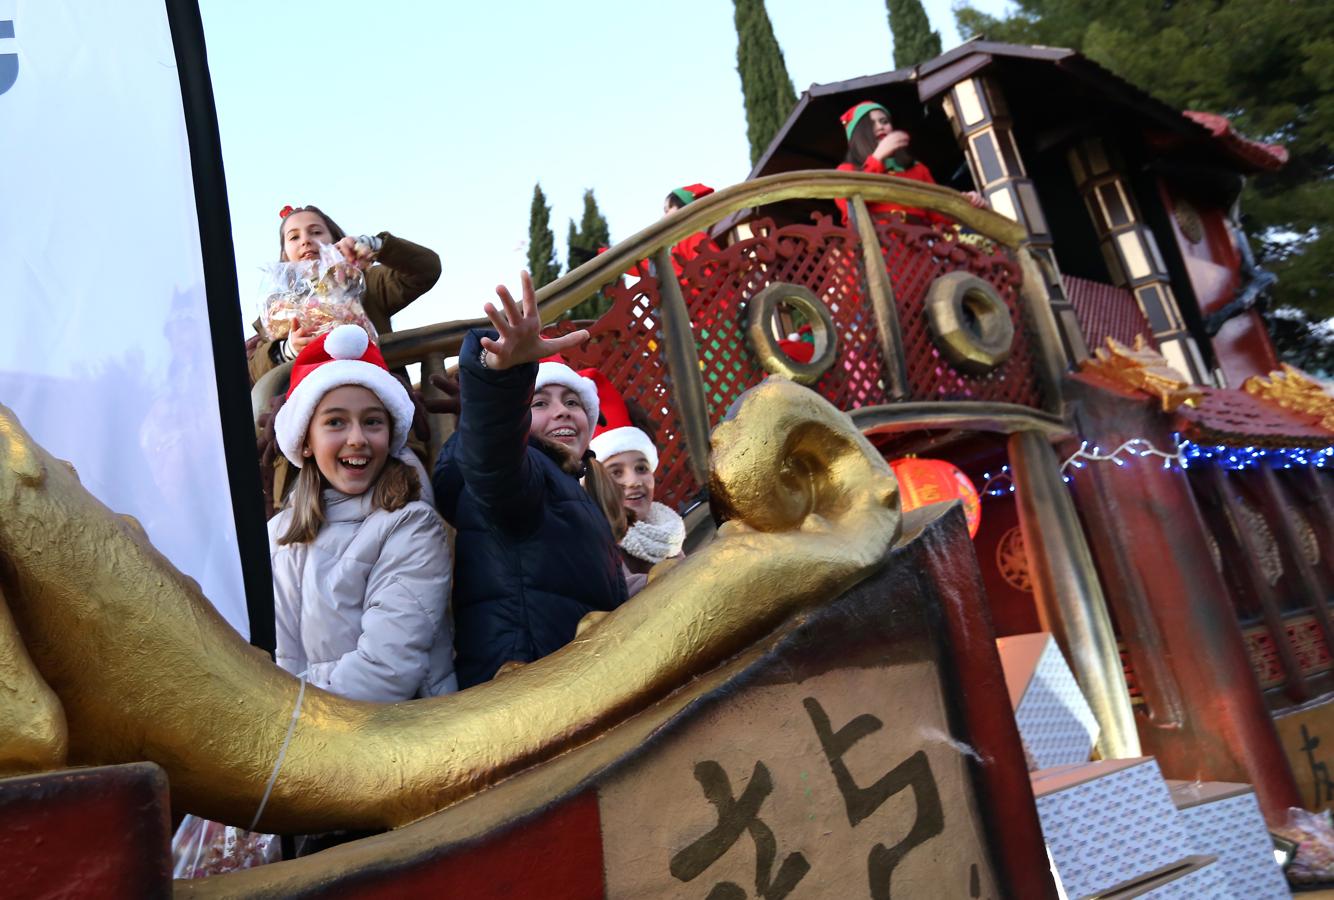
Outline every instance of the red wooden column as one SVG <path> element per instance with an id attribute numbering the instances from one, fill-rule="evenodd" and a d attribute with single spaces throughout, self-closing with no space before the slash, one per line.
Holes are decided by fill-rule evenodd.
<path id="1" fill-rule="evenodd" d="M 1163 468 L 1160 460 L 1143 459 L 1123 467 L 1095 463 L 1076 473 L 1072 486 L 1108 598 L 1145 695 L 1147 712 L 1138 718 L 1144 749 L 1157 757 L 1166 777 L 1252 783 L 1267 817 L 1280 818 L 1288 807 L 1301 805 L 1297 787 L 1249 662 L 1226 584 L 1212 559 L 1204 521 L 1184 472 Z M 1154 401 L 1140 394 L 1123 393 L 1089 376 L 1078 375 L 1067 378 L 1067 397 L 1076 405 L 1079 434 L 1106 449 L 1140 436 L 1165 449 L 1174 446 L 1170 418 L 1154 408 Z"/>

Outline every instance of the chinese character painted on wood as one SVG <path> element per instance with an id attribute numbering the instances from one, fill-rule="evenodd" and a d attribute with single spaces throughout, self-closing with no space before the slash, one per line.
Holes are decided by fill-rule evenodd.
<path id="1" fill-rule="evenodd" d="M 672 857 L 670 864 L 670 873 L 680 881 L 688 882 L 700 876 L 738 841 L 743 831 L 749 832 L 756 854 L 755 893 L 764 900 L 783 900 L 811 868 L 802 853 L 787 854 L 775 875 L 773 869 L 777 854 L 777 842 L 772 830 L 759 818 L 760 808 L 774 788 L 770 772 L 763 762 L 756 762 L 750 779 L 739 797 L 734 797 L 728 775 L 716 761 L 707 760 L 696 764 L 694 773 L 707 799 L 717 810 L 717 824 L 708 832 Z M 707 900 L 744 900 L 748 895 L 744 889 L 732 882 L 717 883 L 707 896 Z"/>
<path id="2" fill-rule="evenodd" d="M 827 714 L 816 699 L 808 696 L 803 701 L 844 801 L 849 824 L 855 828 L 891 797 L 909 788 L 913 791 L 916 809 L 915 819 L 906 836 L 890 848 L 879 842 L 871 850 L 868 860 L 868 875 L 872 900 L 889 900 L 892 871 L 911 850 L 944 832 L 944 814 L 936 782 L 924 751 L 919 750 L 867 788 L 857 785 L 843 758 L 856 743 L 884 727 L 881 720 L 868 714 L 858 716 L 838 730 L 834 730 Z"/>

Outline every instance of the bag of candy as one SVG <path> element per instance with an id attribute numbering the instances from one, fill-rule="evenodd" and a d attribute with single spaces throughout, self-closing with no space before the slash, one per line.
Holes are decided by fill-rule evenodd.
<path id="1" fill-rule="evenodd" d="M 1297 849 L 1286 870 L 1288 880 L 1294 884 L 1307 884 L 1334 881 L 1334 820 L 1329 811 L 1314 813 L 1298 808 L 1289 808 L 1286 824 L 1273 830 L 1275 834 L 1295 844 Z"/>
<path id="2" fill-rule="evenodd" d="M 334 245 L 321 245 L 319 259 L 273 263 L 265 269 L 261 290 L 260 324 L 269 340 L 283 340 L 295 328 L 301 328 L 313 338 L 341 324 L 357 324 L 365 329 L 373 341 L 379 340 L 376 330 L 364 312 L 365 276 L 361 270 L 347 261 Z"/>
<path id="3" fill-rule="evenodd" d="M 280 839 L 275 835 L 257 833 L 187 814 L 172 839 L 173 877 L 177 879 L 201 878 L 253 867 L 279 860 L 281 855 Z"/>

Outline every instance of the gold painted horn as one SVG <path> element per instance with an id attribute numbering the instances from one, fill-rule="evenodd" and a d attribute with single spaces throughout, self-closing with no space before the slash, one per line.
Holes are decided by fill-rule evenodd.
<path id="1" fill-rule="evenodd" d="M 804 387 L 772 379 L 744 394 L 734 417 L 714 432 L 713 489 L 731 520 L 713 543 L 689 557 L 556 653 L 493 682 L 446 697 L 384 705 L 352 701 L 308 687 L 293 738 L 259 828 L 283 832 L 395 827 L 415 820 L 598 735 L 768 633 L 796 610 L 833 598 L 868 574 L 896 539 L 900 525 L 895 480 L 886 464 L 844 415 Z M 30 654 L 34 669 L 0 663 L 0 675 L 41 697 L 43 680 L 60 702 L 46 705 L 45 741 L 29 742 L 50 767 L 61 766 L 60 711 L 68 722 L 68 761 L 76 765 L 151 760 L 166 768 L 176 808 L 245 827 L 254 816 L 289 725 L 299 683 L 245 643 L 214 610 L 193 581 L 175 570 L 132 522 L 115 515 L 82 488 L 73 472 L 35 445 L 10 411 L 0 406 L 0 575 L 13 623 L 0 616 L 0 655 L 11 643 Z M 13 705 L 0 705 L 0 760 L 15 768 L 32 767 L 5 754 L 22 717 Z"/>

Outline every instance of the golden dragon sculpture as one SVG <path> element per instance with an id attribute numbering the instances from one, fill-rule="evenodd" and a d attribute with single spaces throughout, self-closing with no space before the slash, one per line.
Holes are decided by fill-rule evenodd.
<path id="1" fill-rule="evenodd" d="M 870 573 L 896 539 L 900 528 L 897 486 L 887 465 L 846 417 L 805 387 L 773 378 L 744 395 L 735 414 L 713 432 L 711 491 L 729 519 L 714 542 L 657 577 L 640 595 L 587 629 L 567 647 L 500 679 L 448 697 L 384 705 L 352 701 L 309 687 L 259 829 L 286 832 L 395 827 L 416 820 L 603 733 L 753 643 L 795 612 L 833 598 Z M 0 407 L 0 687 L 0 769 L 8 773 L 151 759 L 167 771 L 176 808 L 246 827 L 255 816 L 292 718 L 300 684 L 236 635 L 191 581 L 154 549 L 137 523 L 112 513 L 81 486 L 73 469 L 40 449 L 8 409 Z"/>

